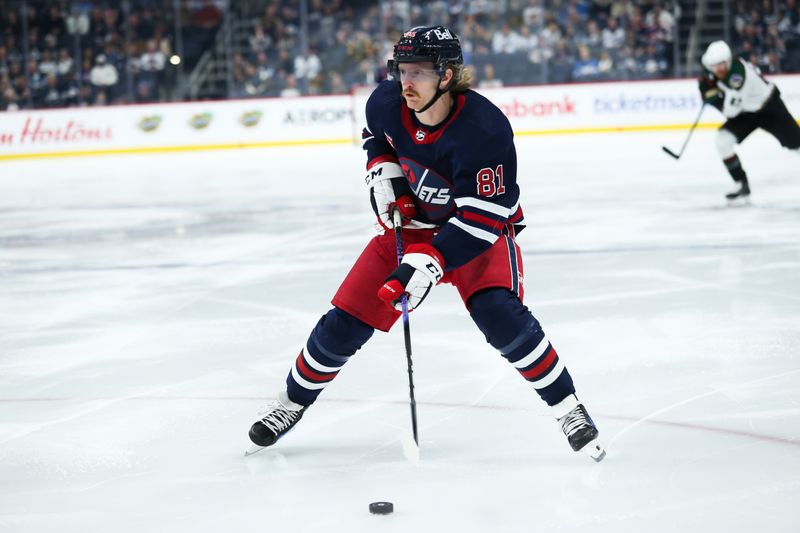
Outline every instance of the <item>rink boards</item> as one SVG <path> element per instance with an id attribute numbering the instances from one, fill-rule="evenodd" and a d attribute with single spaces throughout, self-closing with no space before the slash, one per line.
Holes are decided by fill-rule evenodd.
<path id="1" fill-rule="evenodd" d="M 69 108 L 56 110 L 7 112 L 0 114 L 0 161 L 24 158 L 204 150 L 320 144 L 343 144 L 357 142 L 364 122 L 363 109 L 369 94 L 367 87 L 346 95 L 287 98 L 271 98 L 160 104 L 145 104 L 96 108 Z M 667 130 L 687 128 L 695 119 L 701 106 L 695 79 L 661 81 L 619 82 L 514 87 L 480 90 L 508 115 L 517 136 L 528 135 Z M 795 116 L 800 118 L 800 75 L 778 75 L 769 77 L 780 87 L 785 102 Z M 700 128 L 718 127 L 723 117 L 714 109 L 705 111 Z"/>

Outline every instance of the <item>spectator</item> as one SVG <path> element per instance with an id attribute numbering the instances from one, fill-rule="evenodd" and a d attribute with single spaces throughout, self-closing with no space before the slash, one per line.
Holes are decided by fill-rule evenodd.
<path id="1" fill-rule="evenodd" d="M 44 89 L 47 83 L 47 75 L 43 74 L 38 68 L 36 60 L 31 59 L 28 63 L 28 74 L 29 78 L 28 81 L 31 91 L 35 94 L 41 93 Z"/>
<path id="2" fill-rule="evenodd" d="M 47 76 L 46 85 L 42 93 L 41 102 L 44 107 L 52 108 L 64 106 L 64 101 L 61 93 L 58 88 L 58 80 L 56 74 L 52 73 Z"/>
<path id="3" fill-rule="evenodd" d="M 107 61 L 105 54 L 98 54 L 95 65 L 91 69 L 89 75 L 89 80 L 91 84 L 95 89 L 96 93 L 104 93 L 106 100 L 112 92 L 119 81 L 119 75 L 115 66 Z"/>
<path id="4" fill-rule="evenodd" d="M 80 88 L 74 72 L 70 71 L 59 81 L 59 89 L 62 101 L 62 105 L 67 106 L 73 106 L 78 105 L 80 96 Z"/>
<path id="5" fill-rule="evenodd" d="M 139 61 L 139 68 L 144 71 L 147 72 L 159 73 L 164 70 L 166 63 L 166 55 L 157 47 L 157 43 L 153 38 L 152 40 L 147 41 L 145 53 L 142 54 Z"/>
<path id="6" fill-rule="evenodd" d="M 642 60 L 641 70 L 650 78 L 663 77 L 665 76 L 668 68 L 668 64 L 661 54 L 658 53 L 657 48 L 653 43 L 646 48 L 646 51 Z"/>
<path id="7" fill-rule="evenodd" d="M 293 70 L 294 75 L 301 86 L 306 86 L 308 82 L 318 76 L 322 69 L 322 65 L 319 57 L 312 48 L 310 49 L 306 55 L 299 55 L 294 59 Z"/>
<path id="8" fill-rule="evenodd" d="M 598 51 L 602 46 L 602 34 L 598 25 L 597 22 L 592 20 L 587 23 L 585 32 L 578 36 L 575 41 L 575 45 L 585 45 L 593 52 Z"/>
<path id="9" fill-rule="evenodd" d="M 166 64 L 166 58 L 163 52 L 158 49 L 156 40 L 152 39 L 146 43 L 146 51 L 140 56 L 138 64 L 139 74 L 137 78 L 137 95 L 145 99 L 139 101 L 155 101 L 160 99 L 160 88 L 164 79 L 164 71 Z"/>
<path id="10" fill-rule="evenodd" d="M 484 66 L 483 71 L 483 75 L 478 84 L 478 88 L 498 88 L 503 86 L 503 82 L 496 77 L 495 73 L 494 64 L 489 63 Z"/>
<path id="11" fill-rule="evenodd" d="M 542 0 L 528 0 L 527 4 L 522 13 L 523 27 L 541 28 L 544 24 L 544 15 L 545 11 L 542 5 Z"/>
<path id="12" fill-rule="evenodd" d="M 618 50 L 624 45 L 626 37 L 624 29 L 619 26 L 618 19 L 614 18 L 610 18 L 608 21 L 608 25 L 602 30 L 602 44 L 604 49 L 611 50 Z"/>
<path id="13" fill-rule="evenodd" d="M 254 54 L 258 54 L 266 51 L 271 48 L 273 42 L 270 36 L 265 33 L 263 26 L 260 24 L 255 27 L 254 33 L 249 38 L 250 51 Z"/>
<path id="14" fill-rule="evenodd" d="M 244 88 L 245 96 L 260 96 L 266 94 L 267 88 L 267 80 L 260 76 L 255 66 L 247 62 L 244 67 Z"/>
<path id="15" fill-rule="evenodd" d="M 260 52 L 257 56 L 257 60 L 255 66 L 258 77 L 266 84 L 270 84 L 275 75 L 275 69 L 270 65 L 266 52 Z"/>
<path id="16" fill-rule="evenodd" d="M 575 81 L 587 81 L 597 79 L 600 73 L 598 60 L 592 56 L 589 46 L 585 45 L 581 45 L 577 47 L 578 53 L 578 58 L 574 65 L 572 73 L 572 79 Z"/>
<path id="17" fill-rule="evenodd" d="M 59 52 L 59 56 L 56 65 L 56 71 L 57 75 L 61 77 L 65 76 L 73 70 L 74 60 L 70 57 L 69 52 L 66 48 L 62 48 Z"/>
<path id="18" fill-rule="evenodd" d="M 41 74 L 45 76 L 48 76 L 56 73 L 58 67 L 56 61 L 52 57 L 51 51 L 49 49 L 45 49 L 42 53 L 42 57 L 41 61 L 38 66 L 38 69 Z"/>
<path id="19" fill-rule="evenodd" d="M 0 99 L 0 111 L 15 111 L 20 109 L 17 96 L 13 88 L 9 87 L 2 92 L 2 96 Z"/>
<path id="20" fill-rule="evenodd" d="M 614 74 L 614 62 L 607 50 L 602 50 L 600 53 L 600 57 L 598 63 L 599 78 L 605 80 L 612 79 Z"/>
<path id="21" fill-rule="evenodd" d="M 508 23 L 504 23 L 500 32 L 495 33 L 492 39 L 492 52 L 496 54 L 512 54 L 518 50 L 521 44 L 521 39 L 518 33 L 512 29 Z"/>
<path id="22" fill-rule="evenodd" d="M 666 10 L 661 2 L 656 2 L 651 11 L 649 11 L 645 18 L 645 25 L 651 28 L 658 33 L 658 38 L 671 43 L 673 39 L 673 29 L 675 24 L 675 20 L 672 14 Z"/>
<path id="23" fill-rule="evenodd" d="M 335 71 L 328 72 L 328 79 L 327 92 L 330 94 L 346 94 L 348 91 L 345 84 L 341 74 Z"/>
<path id="24" fill-rule="evenodd" d="M 285 86 L 280 92 L 279 97 L 295 97 L 300 96 L 300 92 L 297 86 L 297 80 L 294 75 L 290 74 L 285 78 Z"/>

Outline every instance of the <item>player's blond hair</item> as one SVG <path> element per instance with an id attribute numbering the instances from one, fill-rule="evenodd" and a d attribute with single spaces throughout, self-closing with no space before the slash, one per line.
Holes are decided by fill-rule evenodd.
<path id="1" fill-rule="evenodd" d="M 466 68 L 464 64 L 448 64 L 446 68 L 453 69 L 453 80 L 448 90 L 452 93 L 463 93 L 470 89 L 472 81 L 472 75 L 470 70 Z"/>

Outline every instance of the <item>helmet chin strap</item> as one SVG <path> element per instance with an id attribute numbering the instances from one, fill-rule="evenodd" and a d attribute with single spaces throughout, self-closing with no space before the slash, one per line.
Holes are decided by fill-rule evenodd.
<path id="1" fill-rule="evenodd" d="M 437 89 L 435 94 L 428 103 L 419 110 L 411 110 L 418 114 L 422 113 L 426 111 L 444 94 L 449 91 L 449 83 L 447 88 L 443 89 L 439 88 L 443 75 L 439 75 L 439 80 L 437 84 Z"/>

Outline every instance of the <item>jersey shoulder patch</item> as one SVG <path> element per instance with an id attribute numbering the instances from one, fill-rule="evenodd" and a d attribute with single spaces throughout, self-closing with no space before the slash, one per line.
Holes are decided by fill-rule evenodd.
<path id="1" fill-rule="evenodd" d="M 728 78 L 728 86 L 736 90 L 741 89 L 744 84 L 746 75 L 746 70 L 744 64 L 741 59 L 737 58 L 733 61 Z"/>

